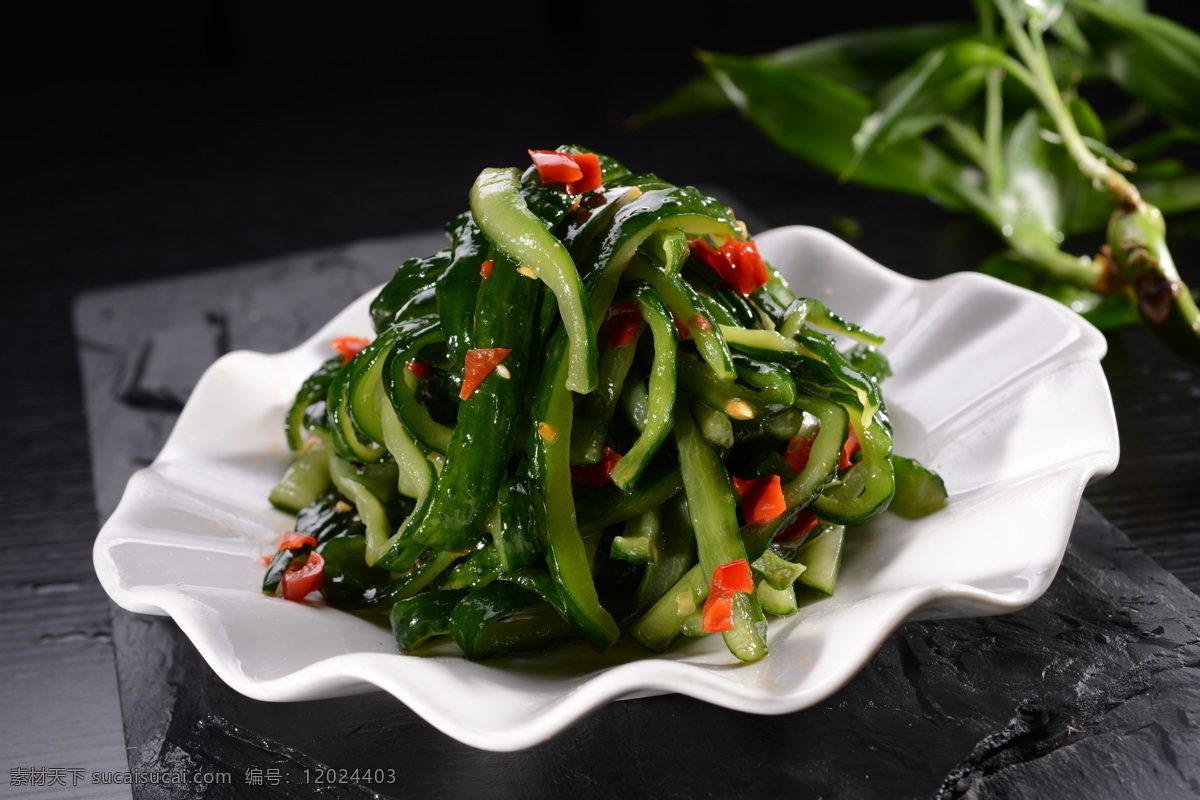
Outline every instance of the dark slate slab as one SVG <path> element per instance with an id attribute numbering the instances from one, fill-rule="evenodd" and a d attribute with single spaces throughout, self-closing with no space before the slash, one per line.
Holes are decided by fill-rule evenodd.
<path id="1" fill-rule="evenodd" d="M 621 795 L 655 797 L 1035 798 L 1075 795 L 1084 786 L 1089 798 L 1200 797 L 1200 600 L 1085 503 L 1080 509 L 1064 564 L 1047 594 L 1030 608 L 1004 617 L 907 623 L 891 637 L 868 667 L 837 695 L 812 709 L 776 717 L 750 716 L 675 695 L 614 703 L 543 746 L 511 755 L 476 751 L 445 737 L 388 695 L 377 692 L 337 700 L 271 704 L 245 699 L 219 681 L 170 619 L 133 615 L 113 607 L 113 634 L 131 768 L 227 771 L 235 775 L 232 787 L 136 787 L 136 797 L 605 797 Z M 440 234 L 361 244 L 207 274 L 91 293 L 75 307 L 100 518 L 110 514 L 130 473 L 154 457 L 197 376 L 216 354 L 239 347 L 278 352 L 299 342 L 351 299 L 386 278 L 402 258 L 440 247 Z M 367 781 L 330 784 L 328 769 L 372 771 Z"/>

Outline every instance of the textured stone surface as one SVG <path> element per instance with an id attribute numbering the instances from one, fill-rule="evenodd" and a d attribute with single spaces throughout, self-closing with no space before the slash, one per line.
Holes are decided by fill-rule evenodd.
<path id="1" fill-rule="evenodd" d="M 141 787 L 138 797 L 245 797 L 247 770 L 262 770 L 261 797 L 356 796 L 608 796 L 634 792 L 647 797 L 874 797 L 1009 798 L 1066 796 L 1086 784 L 1089 798 L 1200 797 L 1200 599 L 1148 559 L 1086 502 L 1080 512 L 1063 566 L 1047 594 L 1030 608 L 1004 617 L 906 623 L 847 687 L 818 707 L 779 717 L 749 716 L 674 695 L 612 704 L 548 743 L 514 755 L 478 752 L 448 739 L 389 696 L 375 693 L 335 700 L 268 705 L 241 697 L 221 683 L 170 620 L 114 611 L 113 627 L 131 768 L 228 770 L 237 778 L 233 787 L 186 791 Z M 180 393 L 208 362 L 202 351 L 172 346 L 216 325 L 215 347 L 281 350 L 298 342 L 352 298 L 383 279 L 404 255 L 430 252 L 440 241 L 427 235 L 322 252 L 234 270 L 86 295 L 76 308 L 99 507 L 103 517 L 112 511 L 129 473 L 155 455 L 175 416 L 168 406 L 128 401 L 129 373 L 148 346 L 163 368 L 142 371 L 138 387 Z M 321 768 L 382 770 L 381 781 L 336 787 L 312 782 Z"/>

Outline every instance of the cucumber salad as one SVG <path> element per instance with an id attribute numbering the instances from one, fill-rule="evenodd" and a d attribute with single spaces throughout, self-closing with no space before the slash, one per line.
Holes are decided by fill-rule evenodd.
<path id="1" fill-rule="evenodd" d="M 813 299 L 795 296 L 727 206 L 691 187 L 678 187 L 579 146 L 530 152 L 526 168 L 483 169 L 469 192 L 469 210 L 447 224 L 448 247 L 404 263 L 369 306 L 376 337 L 334 339 L 330 357 L 301 385 L 284 425 L 295 458 L 269 499 L 297 520 L 268 561 L 262 590 L 298 602 L 318 591 L 333 607 L 389 618 L 399 650 L 408 654 L 450 639 L 472 660 L 533 652 L 565 639 L 580 639 L 601 652 L 625 635 L 652 651 L 666 650 L 678 637 L 720 634 L 732 655 L 750 662 L 768 654 L 768 617 L 797 613 L 797 593 L 834 593 L 845 537 L 885 510 L 913 518 L 944 506 L 946 490 L 936 473 L 892 452 L 891 426 L 880 386 L 890 372 L 877 337 Z"/>

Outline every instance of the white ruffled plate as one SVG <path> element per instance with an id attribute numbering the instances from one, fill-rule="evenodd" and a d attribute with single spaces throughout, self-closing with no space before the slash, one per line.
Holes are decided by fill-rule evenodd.
<path id="1" fill-rule="evenodd" d="M 1094 328 L 1055 302 L 978 274 L 963 273 L 924 283 L 894 274 L 824 231 L 790 226 L 757 237 L 762 251 L 799 294 L 821 298 L 836 312 L 888 337 L 883 348 L 896 374 L 883 387 L 896 430 L 896 452 L 916 458 L 943 474 L 952 498 L 947 508 L 923 520 L 907 521 L 888 514 L 852 534 L 836 596 L 807 605 L 799 615 L 770 623 L 771 656 L 755 664 L 738 664 L 716 637 L 688 641 L 668 654 L 652 655 L 624 641 L 603 657 L 569 644 L 542 657 L 478 664 L 451 654 L 426 657 L 400 656 L 387 629 L 324 605 L 286 602 L 261 595 L 262 560 L 293 522 L 265 500 L 289 460 L 280 423 L 298 385 L 328 354 L 328 341 L 337 335 L 370 335 L 367 296 L 353 303 L 304 345 L 280 355 L 234 352 L 218 360 L 201 379 L 159 457 L 131 478 L 122 501 L 97 538 L 93 557 L 101 583 L 116 602 L 134 612 L 171 615 L 223 681 L 249 697 L 277 701 L 330 697 L 382 687 L 449 736 L 482 749 L 516 750 L 541 742 L 612 699 L 672 691 L 749 713 L 776 714 L 802 709 L 831 695 L 861 669 L 895 628 L 907 619 L 997 614 L 1024 607 L 1043 594 L 1060 564 L 1083 487 L 1116 467 L 1119 446 L 1109 390 L 1099 364 L 1106 342 Z"/>

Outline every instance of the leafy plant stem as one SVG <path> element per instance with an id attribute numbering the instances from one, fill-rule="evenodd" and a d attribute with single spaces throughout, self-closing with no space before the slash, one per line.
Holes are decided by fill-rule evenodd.
<path id="1" fill-rule="evenodd" d="M 1131 208 L 1141 207 L 1144 202 L 1135 186 L 1106 162 L 1095 155 L 1085 142 L 1064 100 L 1052 73 L 1049 59 L 1039 26 L 1033 23 L 1027 27 L 1021 24 L 1011 0 L 994 0 L 1005 20 L 1006 28 L 1013 44 L 1033 79 L 1029 86 L 1057 128 L 1063 144 L 1083 174 L 1099 189 L 1105 189 L 1119 206 Z"/>
<path id="2" fill-rule="evenodd" d="M 995 68 L 989 71 L 986 80 L 986 102 L 984 135 L 986 167 L 990 195 L 994 201 L 998 200 L 1000 191 L 1005 182 L 1004 167 L 1002 152 L 1003 118 L 1002 113 L 1002 84 L 1003 74 L 1000 69 Z"/>

